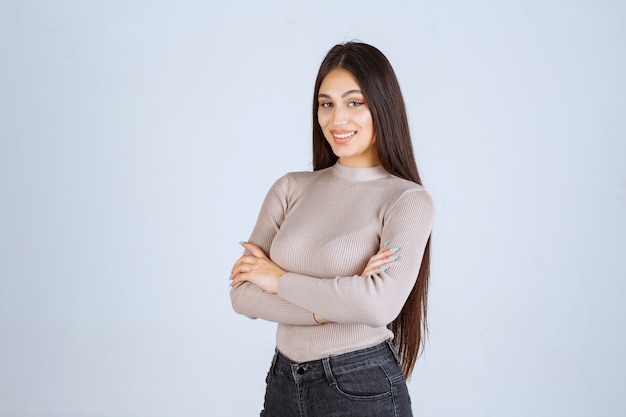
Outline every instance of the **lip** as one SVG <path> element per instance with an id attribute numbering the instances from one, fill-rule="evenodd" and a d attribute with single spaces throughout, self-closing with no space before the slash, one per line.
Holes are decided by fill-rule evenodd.
<path id="1" fill-rule="evenodd" d="M 331 130 L 331 133 L 335 142 L 341 144 L 349 142 L 352 138 L 356 135 L 357 131 L 343 130 Z"/>

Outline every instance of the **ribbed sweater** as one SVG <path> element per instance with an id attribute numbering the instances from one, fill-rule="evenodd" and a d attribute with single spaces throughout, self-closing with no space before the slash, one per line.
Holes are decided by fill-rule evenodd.
<path id="1" fill-rule="evenodd" d="M 251 318 L 260 318 L 277 323 L 276 346 L 283 354 L 295 361 L 301 362 L 319 359 L 372 346 L 394 337 L 386 326 L 398 316 L 416 280 L 433 220 L 433 202 L 421 185 L 391 175 L 380 166 L 365 168 L 346 167 L 338 163 L 331 167 L 320 171 L 289 173 L 277 180 L 267 194 L 249 241 L 260 246 L 272 261 L 288 272 L 279 279 L 278 294 L 266 293 L 251 283 L 245 282 L 232 288 L 230 294 L 234 311 Z M 388 239 L 391 247 L 397 247 L 399 257 L 383 272 L 365 277 L 360 276 L 369 260 Z M 314 312 L 334 323 L 319 324 L 313 319 Z"/>

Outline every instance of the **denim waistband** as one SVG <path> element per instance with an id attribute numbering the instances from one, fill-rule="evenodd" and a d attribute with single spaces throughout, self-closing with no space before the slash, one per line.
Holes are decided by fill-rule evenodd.
<path id="1" fill-rule="evenodd" d="M 295 381 L 303 381 L 329 377 L 330 369 L 335 376 L 362 368 L 393 361 L 399 364 L 400 362 L 398 355 L 391 341 L 388 340 L 377 345 L 355 351 L 318 360 L 299 363 L 291 360 L 276 349 L 270 370 L 273 373 L 278 372 L 282 374 L 291 375 Z"/>

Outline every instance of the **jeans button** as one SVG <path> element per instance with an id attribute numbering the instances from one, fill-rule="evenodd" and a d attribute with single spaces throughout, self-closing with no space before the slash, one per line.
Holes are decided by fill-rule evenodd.
<path id="1" fill-rule="evenodd" d="M 296 372 L 300 375 L 303 375 L 305 373 L 305 369 L 303 367 L 299 367 Z"/>

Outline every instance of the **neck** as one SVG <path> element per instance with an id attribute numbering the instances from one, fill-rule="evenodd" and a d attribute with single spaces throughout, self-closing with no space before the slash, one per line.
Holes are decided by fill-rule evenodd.
<path id="1" fill-rule="evenodd" d="M 337 162 L 342 165 L 347 167 L 362 168 L 373 167 L 381 165 L 381 162 L 377 155 L 367 156 L 369 157 L 355 158 L 349 158 L 340 157 Z"/>
<path id="2" fill-rule="evenodd" d="M 386 177 L 390 175 L 381 165 L 370 167 L 354 167 L 346 166 L 338 162 L 332 167 L 332 171 L 335 176 L 352 181 L 365 181 L 378 179 Z"/>

